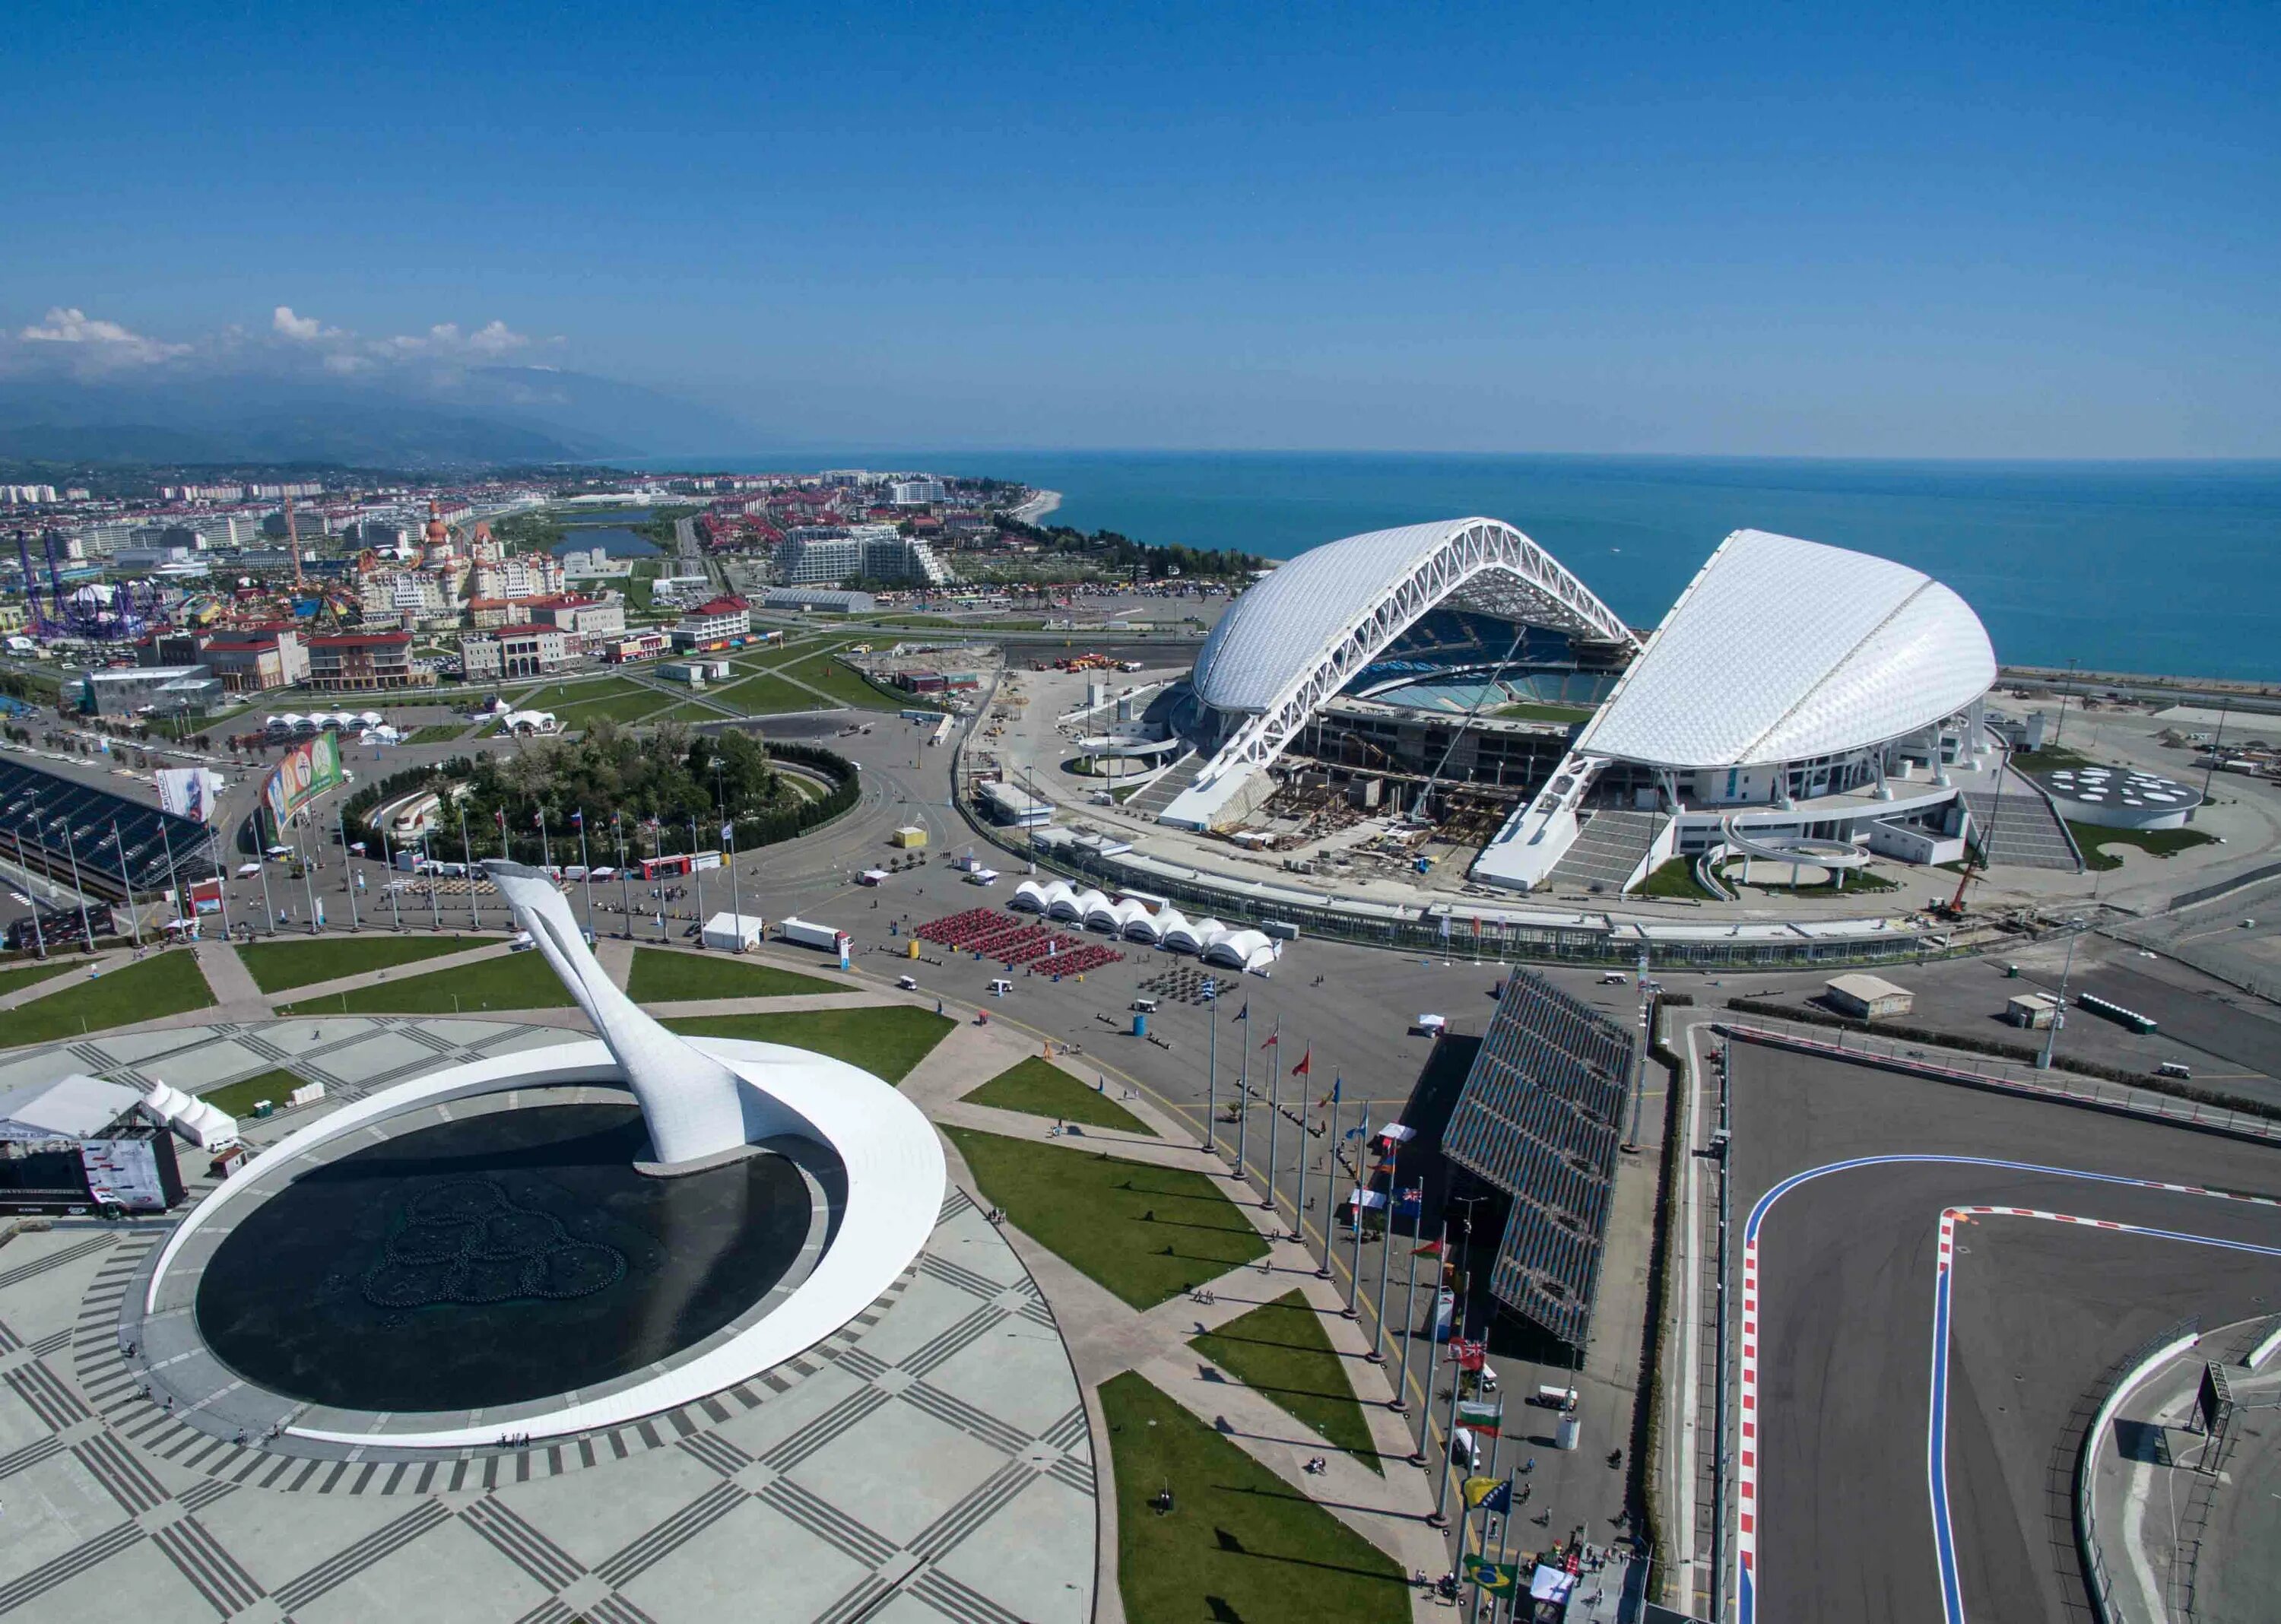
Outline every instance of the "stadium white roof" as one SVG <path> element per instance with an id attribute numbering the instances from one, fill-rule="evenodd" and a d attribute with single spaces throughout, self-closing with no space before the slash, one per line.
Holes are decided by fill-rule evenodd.
<path id="1" fill-rule="evenodd" d="M 1991 688 L 1998 673 L 1991 646 L 1977 616 L 1954 592 L 1916 570 L 1878 558 L 1765 531 L 1746 529 L 1729 535 L 1694 578 L 1576 744 L 1579 753 L 1682 769 L 1787 762 L 1854 749 L 1906 735 L 1962 709 Z"/>
<path id="2" fill-rule="evenodd" d="M 1239 598 L 1214 627 L 1196 661 L 1192 683 L 1204 702 L 1221 711 L 1256 714 L 1273 709 L 1310 676 L 1329 664 L 1350 663 L 1357 669 L 1431 607 L 1446 599 L 1570 631 L 1581 638 L 1621 642 L 1630 636 L 1620 619 L 1543 550 L 1512 528 L 1493 520 L 1464 517 L 1351 536 L 1311 549 L 1280 567 Z M 1351 669 L 1323 673 L 1343 679 Z"/>

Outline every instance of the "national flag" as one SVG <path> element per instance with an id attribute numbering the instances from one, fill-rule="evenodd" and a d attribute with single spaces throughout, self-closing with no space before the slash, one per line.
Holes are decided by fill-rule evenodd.
<path id="1" fill-rule="evenodd" d="M 1260 1046 L 1262 1050 L 1278 1046 L 1280 1042 L 1280 1031 L 1270 1033 L 1271 1037 Z"/>
<path id="2" fill-rule="evenodd" d="M 503 832 L 506 829 L 506 822 L 503 808 L 495 811 L 495 822 Z"/>
<path id="3" fill-rule="evenodd" d="M 534 826 L 543 830 L 545 826 L 544 810 L 541 808 L 534 812 Z"/>
<path id="4" fill-rule="evenodd" d="M 725 844 L 733 839 L 733 824 L 725 821 L 721 826 L 720 838 Z"/>
<path id="5" fill-rule="evenodd" d="M 1238 1022 L 1248 1022 L 1249 1017 L 1248 1000 L 1240 1009 L 1238 1014 L 1233 1019 Z"/>
<path id="6" fill-rule="evenodd" d="M 575 826 L 583 830 L 583 808 L 574 809 L 571 821 Z"/>
<path id="7" fill-rule="evenodd" d="M 1501 1427 L 1501 1408 L 1496 1404 L 1476 1400 L 1460 1401 L 1458 1407 L 1458 1424 L 1488 1435 L 1499 1435 Z"/>
<path id="8" fill-rule="evenodd" d="M 1508 1514 L 1511 1507 L 1511 1480 L 1488 1477 L 1468 1477 L 1465 1486 L 1465 1501 L 1470 1509 L 1482 1510 L 1492 1514 Z"/>
<path id="9" fill-rule="evenodd" d="M 1397 1200 L 1397 1210 L 1402 1216 L 1417 1217 L 1422 1210 L 1423 1187 L 1421 1184 L 1400 1191 Z"/>
<path id="10" fill-rule="evenodd" d="M 1484 1342 L 1461 1339 L 1453 1343 L 1453 1352 L 1460 1368 L 1467 1372 L 1480 1372 L 1485 1362 L 1486 1349 Z"/>
<path id="11" fill-rule="evenodd" d="M 1382 1174 L 1390 1177 L 1396 1173 L 1396 1164 L 1390 1157 L 1373 1161 L 1371 1170 L 1372 1176 Z"/>
<path id="12" fill-rule="evenodd" d="M 1342 1078 L 1334 1072 L 1334 1087 L 1330 1094 L 1317 1102 L 1318 1106 L 1327 1105 L 1335 1107 L 1340 1100 L 1342 1085 Z"/>
<path id="13" fill-rule="evenodd" d="M 1311 1047 L 1303 1056 L 1303 1060 L 1292 1068 L 1291 1076 L 1311 1075 Z"/>
<path id="14" fill-rule="evenodd" d="M 1518 1565 L 1496 1562 L 1469 1556 L 1464 1559 L 1465 1575 L 1482 1593 L 1496 1597 L 1513 1596 L 1518 1593 Z"/>

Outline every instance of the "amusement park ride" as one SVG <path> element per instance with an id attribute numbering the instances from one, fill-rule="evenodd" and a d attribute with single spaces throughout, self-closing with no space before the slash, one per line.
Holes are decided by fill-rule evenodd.
<path id="1" fill-rule="evenodd" d="M 16 542 L 29 612 L 29 629 L 34 636 L 110 641 L 134 639 L 143 635 L 159 615 L 157 586 L 147 580 L 118 584 L 91 582 L 67 588 L 63 579 L 65 537 L 52 527 L 43 532 L 42 539 L 49 585 L 49 600 L 43 606 L 27 530 L 17 530 Z"/>

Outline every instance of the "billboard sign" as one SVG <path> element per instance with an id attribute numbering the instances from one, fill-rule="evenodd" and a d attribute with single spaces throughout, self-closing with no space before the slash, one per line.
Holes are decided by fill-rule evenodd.
<path id="1" fill-rule="evenodd" d="M 264 797 L 274 821 L 280 826 L 324 793 L 343 784 L 336 736 L 329 731 L 320 733 L 294 746 L 282 758 L 270 777 Z"/>
<path id="2" fill-rule="evenodd" d="M 209 824 L 216 821 L 223 783 L 220 774 L 206 767 L 159 769 L 154 775 L 163 811 Z"/>

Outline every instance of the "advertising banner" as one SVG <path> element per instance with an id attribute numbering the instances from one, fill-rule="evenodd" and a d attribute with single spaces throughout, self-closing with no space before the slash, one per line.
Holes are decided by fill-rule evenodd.
<path id="1" fill-rule="evenodd" d="M 216 820 L 223 783 L 220 774 L 206 767 L 181 769 L 159 769 L 154 776 L 163 811 L 210 824 Z"/>
<path id="2" fill-rule="evenodd" d="M 279 826 L 328 790 L 336 787 L 343 782 L 336 735 L 326 731 L 304 741 L 287 753 L 271 776 L 264 796 L 273 817 Z"/>

